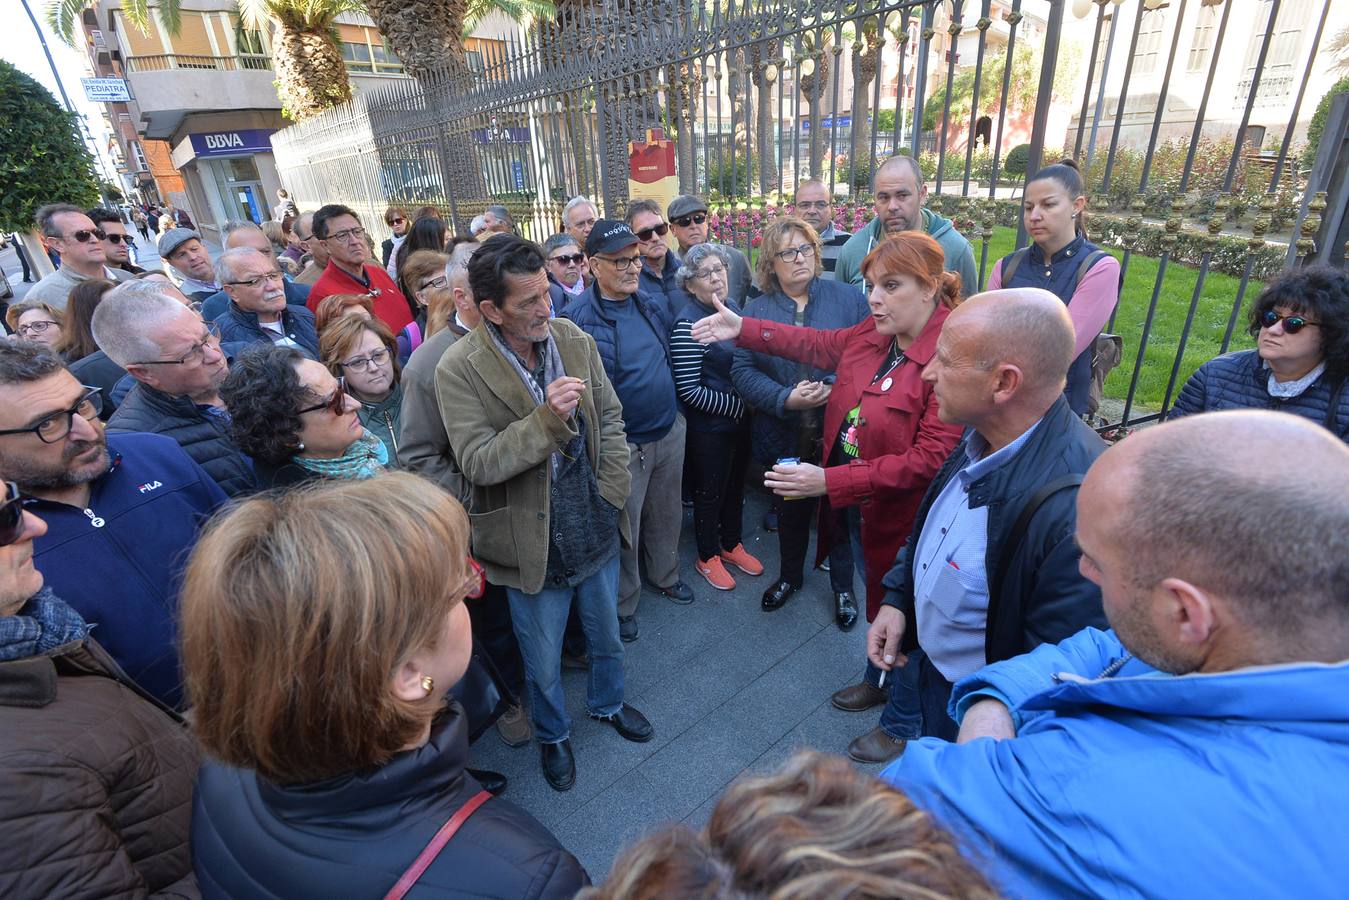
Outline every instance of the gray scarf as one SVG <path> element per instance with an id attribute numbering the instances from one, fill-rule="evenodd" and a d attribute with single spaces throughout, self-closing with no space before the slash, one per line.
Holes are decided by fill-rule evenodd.
<path id="1" fill-rule="evenodd" d="M 489 321 L 484 321 L 488 335 L 519 377 L 537 404 L 542 405 L 546 403 L 545 392 L 517 354 L 506 344 L 498 328 Z M 544 365 L 543 385 L 552 384 L 556 379 L 566 374 L 553 336 L 550 329 L 540 351 Z M 555 478 L 562 458 L 561 451 L 554 451 L 550 456 L 552 473 Z"/>

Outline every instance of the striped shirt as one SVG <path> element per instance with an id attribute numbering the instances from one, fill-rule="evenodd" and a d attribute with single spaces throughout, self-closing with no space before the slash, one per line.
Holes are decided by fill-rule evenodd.
<path id="1" fill-rule="evenodd" d="M 837 261 L 843 246 L 851 236 L 848 232 L 836 229 L 831 222 L 828 227 L 819 235 L 821 243 L 821 260 L 824 278 L 834 281 Z"/>
<path id="2" fill-rule="evenodd" d="M 673 327 L 669 345 L 677 397 L 685 405 L 709 415 L 740 419 L 745 413 L 744 401 L 736 394 L 707 387 L 701 383 L 703 363 L 707 348 L 692 338 L 691 332 L 692 322 L 680 321 Z"/>

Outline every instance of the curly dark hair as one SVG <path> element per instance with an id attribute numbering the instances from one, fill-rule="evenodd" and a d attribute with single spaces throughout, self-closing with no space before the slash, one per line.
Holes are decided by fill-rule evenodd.
<path id="1" fill-rule="evenodd" d="M 246 349 L 232 360 L 229 373 L 220 386 L 219 393 L 231 416 L 230 432 L 234 441 L 244 453 L 271 465 L 278 466 L 289 460 L 300 448 L 299 434 L 303 426 L 299 412 L 307 401 L 308 392 L 295 369 L 296 364 L 307 358 L 297 349 L 272 345 L 257 345 Z"/>
<path id="2" fill-rule="evenodd" d="M 1258 336 L 1262 327 L 1261 320 L 1264 313 L 1276 307 L 1284 307 L 1317 322 L 1327 377 L 1334 379 L 1349 378 L 1349 272 L 1327 265 L 1317 264 L 1287 269 L 1269 282 L 1251 304 L 1247 331 L 1253 338 Z"/>

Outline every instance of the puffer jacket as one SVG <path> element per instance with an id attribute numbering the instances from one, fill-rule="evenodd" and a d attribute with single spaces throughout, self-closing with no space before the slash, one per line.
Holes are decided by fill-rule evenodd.
<path id="1" fill-rule="evenodd" d="M 1336 380 L 1324 374 L 1300 395 L 1285 399 L 1271 396 L 1267 389 L 1269 373 L 1255 349 L 1219 356 L 1203 364 L 1185 383 L 1170 414 L 1171 419 L 1197 413 L 1229 409 L 1265 409 L 1295 414 L 1325 426 L 1343 440 L 1349 442 L 1349 394 L 1343 379 Z"/>
<path id="2" fill-rule="evenodd" d="M 15 898 L 96 897 L 199 897 L 188 847 L 190 807 L 200 754 L 180 719 L 140 690 L 93 639 L 70 642 L 44 655 L 0 663 L 0 896 Z"/>
<path id="3" fill-rule="evenodd" d="M 257 314 L 243 309 L 231 301 L 226 312 L 214 320 L 220 331 L 220 341 L 242 344 L 274 343 L 270 333 L 260 326 Z M 281 314 L 281 324 L 286 335 L 310 359 L 319 360 L 318 340 L 314 314 L 306 308 L 287 304 Z"/>
<path id="4" fill-rule="evenodd" d="M 389 468 L 398 467 L 399 438 L 401 433 L 401 415 L 404 393 L 402 384 L 395 384 L 393 391 L 384 400 L 376 402 L 361 401 L 361 408 L 358 412 L 358 417 L 364 427 L 382 440 L 389 454 Z"/>
<path id="5" fill-rule="evenodd" d="M 228 496 L 236 496 L 256 489 L 256 479 L 251 460 L 233 443 L 224 420 L 204 414 L 190 398 L 170 395 L 138 382 L 126 396 L 108 423 L 108 432 L 142 432 L 162 434 L 175 440 L 197 464 L 203 468 Z"/>

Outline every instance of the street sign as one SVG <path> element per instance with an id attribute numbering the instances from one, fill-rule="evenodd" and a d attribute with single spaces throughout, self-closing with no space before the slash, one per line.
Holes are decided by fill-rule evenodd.
<path id="1" fill-rule="evenodd" d="M 81 78 L 87 100 L 92 103 L 117 102 L 128 102 L 132 99 L 126 82 L 123 78 Z"/>

